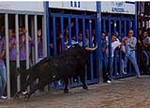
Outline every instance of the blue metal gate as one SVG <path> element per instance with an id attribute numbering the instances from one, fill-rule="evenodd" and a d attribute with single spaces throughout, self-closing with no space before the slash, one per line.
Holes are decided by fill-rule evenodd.
<path id="1" fill-rule="evenodd" d="M 120 42 L 123 36 L 127 36 L 127 32 L 131 29 L 135 31 L 136 32 L 137 32 L 135 26 L 135 16 L 131 15 L 124 15 L 114 14 L 110 15 L 106 14 L 102 14 L 102 27 L 101 27 L 103 32 L 107 33 L 109 37 L 109 53 L 111 50 L 111 46 L 110 48 L 111 42 L 111 38 L 112 34 L 118 34 L 119 36 L 119 37 Z M 112 79 L 125 77 L 134 75 L 134 71 L 132 66 L 130 62 L 128 62 L 128 67 L 127 65 L 128 69 L 127 74 L 124 74 L 123 71 L 123 65 L 122 67 L 123 62 L 122 53 L 120 49 L 117 50 L 119 51 L 115 50 L 114 54 L 113 67 L 113 72 L 110 73 L 110 76 Z M 108 63 L 109 73 L 111 69 L 110 68 L 110 55 L 108 59 Z"/>
<path id="2" fill-rule="evenodd" d="M 97 42 L 96 31 L 95 33 L 96 25 L 96 13 L 89 12 L 81 12 L 69 10 L 62 10 L 54 9 L 50 9 L 50 16 L 49 20 L 50 24 L 49 23 L 50 33 L 50 38 L 48 41 L 49 44 L 50 42 L 50 48 L 48 52 L 50 52 L 49 55 L 54 56 L 55 56 L 61 53 L 66 50 L 66 45 L 70 45 L 74 43 L 72 42 L 81 42 L 79 43 L 83 46 L 87 45 L 91 47 Z M 89 59 L 89 63 L 87 63 L 85 67 L 86 78 L 86 83 L 89 84 L 94 83 L 98 83 L 98 70 L 99 68 L 98 61 L 96 58 L 98 54 L 97 53 L 99 52 L 95 51 L 91 53 Z M 78 77 L 77 82 L 75 78 L 71 78 L 70 81 L 71 86 L 78 86 L 81 84 Z M 94 40 L 91 39 L 94 37 Z"/>

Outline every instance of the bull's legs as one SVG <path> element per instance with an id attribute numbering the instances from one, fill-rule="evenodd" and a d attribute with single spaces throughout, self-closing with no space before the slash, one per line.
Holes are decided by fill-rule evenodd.
<path id="1" fill-rule="evenodd" d="M 41 88 L 43 88 L 48 84 L 50 83 L 49 80 L 41 80 L 40 82 L 33 87 L 30 91 L 30 92 L 25 95 L 25 98 L 29 99 L 32 94 L 36 92 L 35 91 Z"/>
<path id="2" fill-rule="evenodd" d="M 69 83 L 68 78 L 64 78 L 64 85 L 65 85 L 64 89 L 64 93 L 68 93 L 69 92 L 68 85 Z"/>
<path id="3" fill-rule="evenodd" d="M 28 89 L 27 88 L 31 83 L 32 82 L 36 79 L 36 77 L 32 77 L 32 75 L 30 75 L 24 86 L 21 88 L 21 90 L 14 95 L 14 98 L 19 98 L 20 95 L 24 90 Z"/>
<path id="4" fill-rule="evenodd" d="M 85 75 L 83 71 L 79 71 L 81 72 L 79 76 L 80 76 L 80 81 L 81 81 L 83 85 L 82 84 L 83 89 L 88 89 L 88 87 L 85 82 Z M 83 72 L 83 73 L 82 74 L 82 72 Z"/>

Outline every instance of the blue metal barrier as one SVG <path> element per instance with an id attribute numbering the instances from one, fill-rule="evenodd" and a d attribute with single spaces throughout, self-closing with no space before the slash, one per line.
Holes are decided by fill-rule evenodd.
<path id="1" fill-rule="evenodd" d="M 88 46 L 93 47 L 92 35 L 93 37 L 92 31 L 95 29 L 96 25 L 96 13 L 92 13 L 89 15 L 86 14 L 86 12 L 83 12 L 83 14 L 75 14 L 71 13 L 72 9 L 71 11 L 70 9 L 70 13 L 65 13 L 65 11 L 56 13 L 56 12 L 51 11 L 50 16 L 51 14 L 50 27 L 50 31 L 52 31 L 51 36 L 54 39 L 51 39 L 51 43 L 53 44 L 53 49 L 50 50 L 53 50 L 51 56 L 55 56 L 64 51 L 65 51 L 65 42 L 67 43 L 65 39 L 66 37 L 64 31 L 66 28 L 68 31 L 68 44 L 71 45 L 73 41 L 73 38 L 75 38 L 74 42 L 75 41 L 78 41 L 79 37 L 79 33 L 82 33 L 83 37 L 81 38 L 83 38 L 82 43 L 83 41 L 83 46 L 85 46 L 87 42 L 86 39 L 86 30 L 89 30 L 89 38 L 88 42 L 89 42 Z M 89 64 L 88 63 L 85 70 L 86 76 L 86 81 L 88 84 L 97 83 L 98 83 L 99 79 L 99 65 L 96 65 L 99 61 L 95 59 L 100 57 L 97 56 L 99 56 L 99 52 L 95 51 L 90 54 L 89 61 L 90 61 Z M 74 81 L 75 79 L 73 78 L 69 80 L 71 81 L 70 83 L 71 85 L 69 86 L 78 86 L 82 84 L 78 82 L 78 83 Z M 93 57 L 93 55 L 95 55 L 98 57 Z M 98 40 L 97 36 L 94 37 L 97 38 L 96 41 Z M 58 38 L 61 40 L 60 42 L 59 40 L 58 42 Z M 62 44 L 60 46 L 59 42 Z M 60 38 L 59 37 L 60 35 L 62 37 Z M 60 50 L 58 49 L 59 47 L 60 49 Z M 80 78 L 76 79 L 79 80 L 79 79 Z"/>
<path id="2" fill-rule="evenodd" d="M 112 15 L 102 14 L 102 31 L 110 33 L 109 34 L 109 47 L 108 45 L 109 51 L 109 55 L 108 53 L 109 57 L 108 58 L 109 62 L 108 67 L 109 67 L 110 77 L 113 79 L 125 77 L 134 75 L 134 71 L 132 66 L 130 62 L 128 62 L 128 70 L 127 74 L 123 74 L 122 57 L 122 53 L 120 49 L 118 51 L 118 48 L 116 52 L 116 49 L 114 53 L 114 58 L 113 62 L 114 62 L 113 68 L 113 72 L 110 72 L 111 68 L 110 64 L 111 46 L 111 37 L 114 33 L 118 32 L 119 36 L 119 38 L 120 42 L 123 36 L 127 36 L 127 31 L 131 29 L 134 29 L 135 33 L 136 32 L 135 28 L 134 28 L 133 23 L 135 19 L 134 20 L 134 16 L 130 15 L 120 15 L 116 16 Z"/>

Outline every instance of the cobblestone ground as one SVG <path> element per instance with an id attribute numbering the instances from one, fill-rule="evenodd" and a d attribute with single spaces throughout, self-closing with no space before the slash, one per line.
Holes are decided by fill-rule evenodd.
<path id="1" fill-rule="evenodd" d="M 133 77 L 117 80 L 114 81 L 110 84 L 105 83 L 101 84 L 89 85 L 89 89 L 88 91 L 84 90 L 80 87 L 71 89 L 69 93 L 68 94 L 64 94 L 61 90 L 52 90 L 48 93 L 46 93 L 43 95 L 38 96 L 33 95 L 28 102 L 24 101 L 23 98 L 16 100 L 12 99 L 8 100 L 0 100 L 0 108 L 150 108 L 150 77 L 148 76 L 142 76 L 141 78 L 137 78 Z"/>

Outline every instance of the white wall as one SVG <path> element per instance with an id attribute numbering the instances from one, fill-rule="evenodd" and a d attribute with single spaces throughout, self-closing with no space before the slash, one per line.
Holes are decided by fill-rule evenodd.
<path id="1" fill-rule="evenodd" d="M 94 11 L 95 13 L 96 9 L 96 1 L 90 1 L 92 2 L 88 1 L 49 1 L 49 7 L 52 8 L 66 9 L 79 10 L 90 11 Z M 108 1 L 106 2 L 102 1 L 101 4 L 101 11 L 103 12 L 114 13 L 131 14 L 135 14 L 135 4 L 133 4 L 134 2 L 129 3 L 131 2 L 120 1 L 122 2 Z M 1 1 L 0 4 L 0 9 L 18 10 L 33 11 L 44 12 L 43 2 L 41 1 L 36 1 L 32 2 L 26 1 L 22 2 L 16 1 L 7 2 Z"/>
<path id="2" fill-rule="evenodd" d="M 49 7 L 52 8 L 59 8 L 60 9 L 61 8 L 66 9 L 79 10 L 92 11 L 96 11 L 96 1 L 91 1 L 93 2 L 87 1 L 88 2 L 84 1 L 59 1 L 55 2 L 53 1 L 49 1 Z"/>
<path id="3" fill-rule="evenodd" d="M 24 11 L 22 10 L 29 11 L 33 11 L 44 12 L 44 8 L 43 3 L 42 1 L 36 1 L 32 2 L 26 1 L 22 2 L 16 1 L 7 2 L 9 1 L 5 2 L 0 1 L 0 9 L 4 9 L 15 10 L 19 10 Z"/>
<path id="4" fill-rule="evenodd" d="M 111 1 L 113 2 L 109 1 L 110 2 L 106 1 L 108 2 L 101 2 L 101 11 L 107 13 L 105 12 L 111 13 L 115 13 L 130 14 L 135 14 L 135 2 L 127 2 L 123 1 L 119 2 Z"/>

